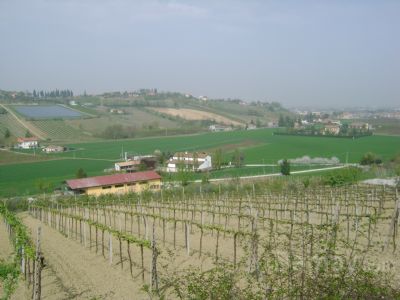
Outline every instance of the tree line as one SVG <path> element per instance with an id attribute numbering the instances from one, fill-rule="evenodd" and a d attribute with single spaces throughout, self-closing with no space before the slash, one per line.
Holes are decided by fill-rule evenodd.
<path id="1" fill-rule="evenodd" d="M 61 90 L 55 89 L 57 90 L 45 91 L 41 90 L 39 91 L 33 90 L 32 94 L 33 98 L 60 98 L 73 97 L 73 91 L 71 90 L 65 89 L 67 90 Z"/>

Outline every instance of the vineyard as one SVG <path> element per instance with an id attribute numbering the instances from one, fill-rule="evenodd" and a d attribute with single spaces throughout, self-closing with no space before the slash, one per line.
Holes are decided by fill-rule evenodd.
<path id="1" fill-rule="evenodd" d="M 360 186 L 334 188 L 296 189 L 284 192 L 275 192 L 258 189 L 254 188 L 231 191 L 204 192 L 185 194 L 184 188 L 180 191 L 163 191 L 160 195 L 148 194 L 114 197 L 65 199 L 51 202 L 43 201 L 32 204 L 29 209 L 31 215 L 61 233 L 65 238 L 74 240 L 96 256 L 103 256 L 108 263 L 136 282 L 141 281 L 147 292 L 152 295 L 186 299 L 191 295 L 197 295 L 199 299 L 212 298 L 212 292 L 222 296 L 218 299 L 243 298 L 320 298 L 334 295 L 340 298 L 359 298 L 395 295 L 392 284 L 400 279 L 395 270 L 399 267 L 398 232 L 399 201 L 395 189 Z M 386 278 L 393 274 L 393 282 Z"/>
<path id="2" fill-rule="evenodd" d="M 90 140 L 90 136 L 86 135 L 80 130 L 72 127 L 66 124 L 64 120 L 37 120 L 31 122 L 32 124 L 46 134 L 46 136 L 52 140 L 65 140 L 69 141 L 86 140 Z"/>
<path id="3" fill-rule="evenodd" d="M 7 113 L 8 114 L 0 114 L 0 127 L 3 127 L 5 132 L 5 128 L 8 128 L 13 136 L 20 137 L 21 137 L 25 136 L 27 129 L 18 122 L 11 114 Z"/>

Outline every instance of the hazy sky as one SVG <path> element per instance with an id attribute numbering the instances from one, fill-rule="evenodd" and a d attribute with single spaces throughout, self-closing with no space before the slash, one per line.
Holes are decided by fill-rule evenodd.
<path id="1" fill-rule="evenodd" d="M 85 88 L 88 93 L 156 87 L 160 90 L 185 92 L 212 97 L 232 98 L 239 97 L 247 100 L 278 101 L 286 105 L 400 105 L 400 1 L 371 0 L 315 1 L 285 0 L 265 1 L 221 1 L 83 0 L 0 0 L 0 89 L 21 90 L 69 88 L 80 94 Z"/>

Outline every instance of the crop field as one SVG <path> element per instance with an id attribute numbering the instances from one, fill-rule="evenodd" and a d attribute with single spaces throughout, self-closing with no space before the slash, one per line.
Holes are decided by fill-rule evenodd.
<path id="1" fill-rule="evenodd" d="M 75 118 L 80 117 L 83 115 L 77 111 L 64 106 L 56 105 L 14 105 L 13 108 L 15 110 L 20 114 L 28 118 L 40 119 L 59 118 Z"/>
<path id="2" fill-rule="evenodd" d="M 43 252 L 64 287 L 88 298 L 130 299 L 132 294 L 142 299 L 146 297 L 141 286 L 148 285 L 149 293 L 171 299 L 192 297 L 217 293 L 226 300 L 229 295 L 236 299 L 285 299 L 289 298 L 320 299 L 333 294 L 342 299 L 359 298 L 381 298 L 382 293 L 388 292 L 379 286 L 386 276 L 392 285 L 397 286 L 400 279 L 400 273 L 395 271 L 400 267 L 398 226 L 398 212 L 400 204 L 393 189 L 362 186 L 289 190 L 278 192 L 237 187 L 237 191 L 185 194 L 184 190 L 137 196 L 65 199 L 50 203 L 40 202 L 30 205 L 30 216 L 24 217 L 28 225 L 42 226 L 47 238 L 57 242 L 43 245 Z M 96 279 L 81 287 L 77 281 L 86 279 L 91 274 L 95 274 Z M 118 279 L 104 275 L 110 273 L 119 273 Z M 336 280 L 341 281 L 338 286 L 326 284 Z M 88 261 L 96 260 L 96 264 L 86 266 Z M 110 284 L 113 288 L 113 294 L 107 294 Z M 70 254 L 64 250 L 73 248 L 75 252 Z"/>
<path id="3" fill-rule="evenodd" d="M 98 134 L 105 130 L 108 126 L 113 125 L 120 125 L 134 128 L 139 129 L 150 126 L 154 126 L 162 128 L 175 128 L 179 126 L 177 122 L 152 114 L 142 110 L 130 107 L 121 107 L 127 114 L 111 114 L 107 112 L 99 112 L 99 117 L 92 118 L 86 119 L 74 119 L 66 120 L 66 124 L 67 124 L 77 129 L 86 131 L 94 134 Z"/>
<path id="4" fill-rule="evenodd" d="M 64 120 L 36 120 L 31 122 L 32 124 L 46 134 L 46 136 L 52 140 L 57 141 L 64 141 L 62 142 L 71 141 L 76 141 L 83 140 L 87 141 L 93 139 L 92 137 L 86 134 L 80 130 L 72 127 L 66 124 Z"/>
<path id="5" fill-rule="evenodd" d="M 212 153 L 217 148 L 222 148 L 225 161 L 231 161 L 233 153 L 236 148 L 244 154 L 244 164 L 276 164 L 278 160 L 285 158 L 295 158 L 305 156 L 329 158 L 336 155 L 343 164 L 348 159 L 349 163 L 358 162 L 364 153 L 370 151 L 375 153 L 386 161 L 391 158 L 400 150 L 400 137 L 394 136 L 372 136 L 353 140 L 349 139 L 287 136 L 274 136 L 272 129 L 261 129 L 261 130 L 213 133 L 194 135 L 110 141 L 71 144 L 67 145 L 77 150 L 56 154 L 39 154 L 56 160 L 37 163 L 17 164 L 0 165 L 0 194 L 5 195 L 18 195 L 38 192 L 37 182 L 41 179 L 57 186 L 66 179 L 75 177 L 77 169 L 81 167 L 91 175 L 102 175 L 104 169 L 113 167 L 113 162 L 120 160 L 121 152 L 127 152 L 131 154 L 146 154 L 153 153 L 156 149 L 173 152 L 179 151 L 208 150 Z M 211 172 L 209 178 L 214 178 L 257 175 L 279 172 L 276 168 L 267 166 L 224 170 Z M 201 179 L 202 174 L 193 176 L 193 179 Z M 308 165 L 298 169 L 309 169 Z"/>
<path id="6" fill-rule="evenodd" d="M 65 179 L 75 178 L 76 172 L 79 168 L 83 168 L 88 175 L 89 176 L 102 175 L 105 168 L 113 167 L 113 162 L 101 160 L 69 159 L 60 159 L 56 160 L 49 160 L 38 162 L 30 162 L 14 164 L 0 165 L 0 196 L 30 195 L 48 191 L 55 187 L 59 186 Z M 0 155 L 3 155 L 1 151 Z M 42 184 L 42 190 L 40 187 Z"/>
<path id="7" fill-rule="evenodd" d="M 236 145 L 244 154 L 246 163 L 274 163 L 283 158 L 295 158 L 307 155 L 313 157 L 330 157 L 334 156 L 345 162 L 347 156 L 349 162 L 358 162 L 363 154 L 368 151 L 373 152 L 385 159 L 389 159 L 400 150 L 400 136 L 373 136 L 352 140 L 353 139 L 288 136 L 273 136 L 273 129 L 261 129 L 259 130 L 223 132 L 183 136 L 163 137 L 99 142 L 91 143 L 71 144 L 70 146 L 80 150 L 76 152 L 76 157 L 85 157 L 109 159 L 118 159 L 122 150 L 130 153 L 145 154 L 152 153 L 156 150 L 176 152 L 176 151 L 213 150 L 233 145 L 229 151 L 225 153 L 226 159 L 230 159 Z M 59 154 L 62 156 L 71 154 Z"/>
<path id="8" fill-rule="evenodd" d="M 0 126 L 4 128 L 8 128 L 11 134 L 16 137 L 25 136 L 27 129 L 18 122 L 11 114 L 7 113 L 8 114 L 0 114 Z"/>

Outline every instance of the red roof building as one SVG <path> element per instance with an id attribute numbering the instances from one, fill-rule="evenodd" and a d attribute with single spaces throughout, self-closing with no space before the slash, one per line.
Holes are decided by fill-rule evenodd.
<path id="1" fill-rule="evenodd" d="M 154 171 L 146 171 L 144 172 L 130 173 L 101 176 L 67 180 L 66 183 L 70 189 L 79 193 L 91 195 L 134 192 L 140 192 L 147 189 L 154 190 L 159 190 L 161 185 L 161 176 Z"/>

